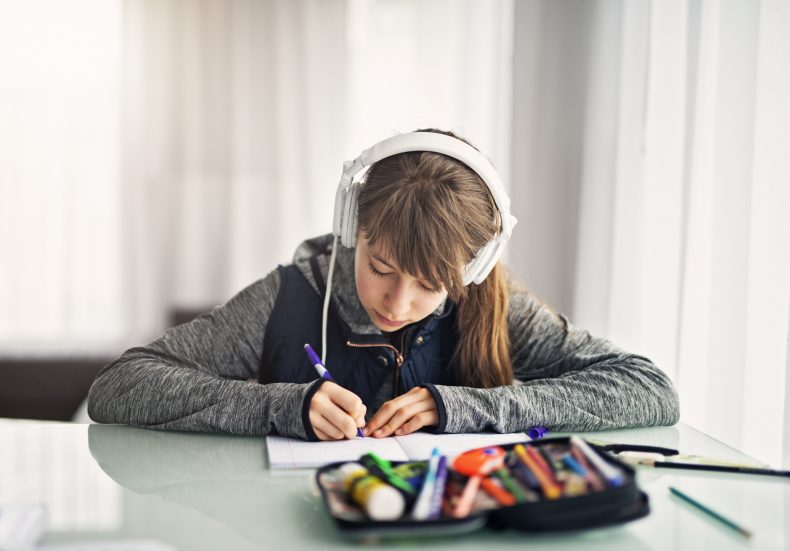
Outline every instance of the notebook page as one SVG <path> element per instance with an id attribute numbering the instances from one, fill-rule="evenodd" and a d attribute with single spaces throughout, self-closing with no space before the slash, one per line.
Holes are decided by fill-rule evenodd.
<path id="1" fill-rule="evenodd" d="M 356 438 L 351 440 L 312 442 L 277 436 L 267 436 L 266 438 L 270 469 L 293 469 L 318 467 L 330 463 L 344 461 L 357 461 L 362 454 L 373 452 L 385 459 L 392 461 L 408 461 L 408 457 L 394 438 L 375 439 L 371 438 Z"/>
<path id="2" fill-rule="evenodd" d="M 428 460 L 434 447 L 438 447 L 442 455 L 453 457 L 465 451 L 476 448 L 522 442 L 526 442 L 531 439 L 523 432 L 502 434 L 498 433 L 477 433 L 443 434 L 438 435 L 422 432 L 418 432 L 409 435 L 395 437 L 399 444 L 410 460 Z"/>

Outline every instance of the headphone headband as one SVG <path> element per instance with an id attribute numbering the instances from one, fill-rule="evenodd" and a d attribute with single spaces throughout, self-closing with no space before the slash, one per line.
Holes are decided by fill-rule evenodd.
<path id="1" fill-rule="evenodd" d="M 490 161 L 477 150 L 465 142 L 454 137 L 434 132 L 412 132 L 394 136 L 384 140 L 363 151 L 356 159 L 344 163 L 342 176 L 336 192 L 333 226 L 333 233 L 340 238 L 342 244 L 347 247 L 354 247 L 356 243 L 357 221 L 357 198 L 361 184 L 353 180 L 354 176 L 377 161 L 405 152 L 426 151 L 444 154 L 461 162 L 479 175 L 490 191 L 500 215 L 501 227 L 500 233 L 480 250 L 475 257 L 465 268 L 463 279 L 465 286 L 473 282 L 477 284 L 481 283 L 493 268 L 500 256 L 517 220 L 510 213 L 510 201 L 496 171 Z"/>

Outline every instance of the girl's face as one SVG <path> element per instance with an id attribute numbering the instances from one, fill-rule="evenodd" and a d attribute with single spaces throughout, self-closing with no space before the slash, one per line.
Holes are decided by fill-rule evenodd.
<path id="1" fill-rule="evenodd" d="M 355 274 L 356 286 L 359 298 L 374 325 L 383 332 L 395 331 L 407 325 L 421 320 L 434 312 L 446 297 L 448 292 L 443 288 L 435 289 L 423 278 L 413 276 L 400 270 L 395 261 L 389 258 L 385 251 L 370 249 L 363 233 L 360 232 L 357 240 L 355 262 Z"/>

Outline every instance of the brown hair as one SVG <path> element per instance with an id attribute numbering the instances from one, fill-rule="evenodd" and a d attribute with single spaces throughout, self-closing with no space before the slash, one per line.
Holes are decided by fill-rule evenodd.
<path id="1" fill-rule="evenodd" d="M 482 283 L 463 286 L 461 268 L 472 260 L 478 251 L 498 233 L 498 211 L 489 190 L 478 174 L 461 162 L 446 155 L 430 152 L 408 152 L 382 159 L 370 167 L 360 191 L 358 201 L 358 226 L 370 244 L 385 249 L 406 273 L 425 278 L 434 288 L 444 287 L 458 308 L 457 323 L 459 342 L 452 360 L 459 368 L 461 385 L 485 388 L 511 384 L 513 379 L 507 321 L 508 285 L 502 266 L 498 263 Z M 437 132 L 459 138 L 454 134 L 431 129 L 422 131 Z"/>

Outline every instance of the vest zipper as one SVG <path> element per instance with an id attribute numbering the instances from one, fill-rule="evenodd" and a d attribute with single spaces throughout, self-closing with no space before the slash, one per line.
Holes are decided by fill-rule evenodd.
<path id="1" fill-rule="evenodd" d="M 397 397 L 398 393 L 399 379 L 399 375 L 400 369 L 404 362 L 404 358 L 400 351 L 395 347 L 389 344 L 366 344 L 352 343 L 351 341 L 347 341 L 347 346 L 361 348 L 383 347 L 391 349 L 395 353 L 396 367 L 394 371 L 393 384 L 393 398 Z"/>

